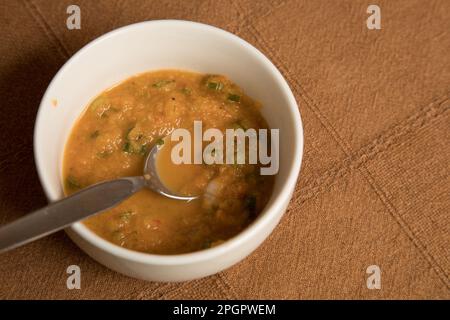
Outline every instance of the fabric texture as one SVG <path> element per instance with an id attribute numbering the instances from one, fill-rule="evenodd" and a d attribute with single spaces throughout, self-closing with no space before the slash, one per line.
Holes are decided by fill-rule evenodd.
<path id="1" fill-rule="evenodd" d="M 32 141 L 34 121 L 41 97 L 53 76 L 66 60 L 85 44 L 106 32 L 134 22 L 157 19 L 182 19 L 207 23 L 235 33 L 258 48 L 274 62 L 289 82 L 298 102 L 304 126 L 305 146 L 302 168 L 298 184 L 288 210 L 271 236 L 249 257 L 226 271 L 203 279 L 181 283 L 152 283 L 125 277 L 98 264 L 71 242 L 63 231 L 7 253 L 0 255 L 0 298 L 117 299 L 305 299 L 318 298 L 407 299 L 450 298 L 450 29 L 450 1 L 376 1 L 381 10 L 381 31 L 366 28 L 367 8 L 372 1 L 262 1 L 250 0 L 214 1 L 140 1 L 136 0 L 76 1 L 81 10 L 81 30 L 67 30 L 67 8 L 73 1 L 39 0 L 1 1 L 0 6 L 0 89 L 1 103 L 0 132 L 4 142 L 0 146 L 0 224 L 4 224 L 46 204 L 33 162 Z M 79 265 L 82 271 L 81 290 L 68 290 L 66 268 L 73 264 Z M 381 290 L 369 290 L 366 285 L 366 267 L 377 264 L 381 270 Z"/>

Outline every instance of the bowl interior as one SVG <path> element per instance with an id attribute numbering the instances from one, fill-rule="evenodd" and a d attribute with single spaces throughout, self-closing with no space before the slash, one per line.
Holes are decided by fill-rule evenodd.
<path id="1" fill-rule="evenodd" d="M 297 176 L 301 160 L 302 144 L 301 123 L 295 101 L 285 81 L 274 66 L 257 50 L 244 41 L 220 29 L 196 23 L 177 21 L 157 21 L 137 24 L 122 28 L 105 35 L 86 46 L 70 59 L 58 73 L 50 85 L 41 103 L 35 130 L 35 158 L 42 184 L 49 200 L 57 200 L 63 196 L 61 178 L 63 153 L 66 140 L 74 123 L 91 100 L 102 91 L 136 74 L 148 71 L 162 69 L 183 69 L 206 73 L 224 74 L 241 86 L 246 93 L 263 104 L 262 113 L 271 128 L 280 128 L 280 163 L 273 194 L 266 208 L 278 197 L 290 175 Z"/>

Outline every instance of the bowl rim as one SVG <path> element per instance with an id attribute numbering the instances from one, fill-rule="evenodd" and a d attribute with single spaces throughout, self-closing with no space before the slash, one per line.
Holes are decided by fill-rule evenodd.
<path id="1" fill-rule="evenodd" d="M 303 133 L 303 127 L 300 112 L 294 96 L 287 82 L 281 73 L 269 59 L 255 47 L 241 38 L 227 31 L 211 25 L 185 20 L 178 20 L 168 19 L 166 20 L 153 20 L 138 22 L 112 30 L 93 40 L 84 46 L 65 62 L 50 82 L 40 103 L 35 122 L 33 138 L 34 157 L 39 179 L 47 198 L 52 202 L 58 199 L 49 192 L 51 184 L 46 178 L 46 172 L 43 167 L 43 162 L 38 151 L 38 132 L 41 126 L 44 109 L 44 102 L 47 101 L 52 88 L 61 77 L 68 66 L 95 46 L 108 39 L 122 33 L 132 32 L 136 28 L 146 27 L 150 25 L 187 27 L 200 29 L 204 31 L 211 32 L 226 39 L 227 41 L 236 42 L 249 52 L 255 59 L 259 59 L 264 67 L 274 76 L 288 102 L 288 107 L 286 111 L 290 113 L 296 123 L 294 129 L 294 158 L 288 170 L 288 178 L 283 182 L 279 193 L 269 207 L 265 207 L 260 217 L 239 233 L 216 247 L 193 252 L 173 255 L 163 255 L 140 252 L 118 246 L 102 238 L 90 230 L 79 221 L 67 227 L 92 245 L 116 257 L 145 264 L 160 265 L 176 265 L 200 262 L 212 259 L 232 251 L 249 240 L 256 234 L 262 232 L 277 216 L 279 211 L 284 211 L 283 207 L 289 202 L 297 181 L 301 166 L 304 140 Z"/>

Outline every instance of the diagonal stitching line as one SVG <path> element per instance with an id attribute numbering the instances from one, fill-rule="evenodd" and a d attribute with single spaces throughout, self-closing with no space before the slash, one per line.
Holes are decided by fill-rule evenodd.
<path id="1" fill-rule="evenodd" d="M 151 298 L 160 299 L 166 294 L 170 292 L 171 292 L 171 283 L 163 283 L 153 288 L 143 288 L 143 289 L 138 291 L 138 292 L 135 291 L 127 295 L 126 298 L 127 299 L 143 300 Z M 151 290 L 152 294 L 149 294 L 149 290 Z"/>
<path id="2" fill-rule="evenodd" d="M 368 182 L 373 190 L 377 195 L 384 205 L 400 226 L 403 229 L 407 236 L 413 244 L 422 254 L 428 262 L 432 267 L 444 284 L 449 290 L 450 287 L 449 278 L 446 272 L 440 265 L 434 256 L 427 251 L 426 248 L 415 234 L 411 227 L 407 223 L 398 212 L 392 202 L 390 201 L 385 192 L 376 182 L 373 176 L 367 168 L 363 168 L 366 173 L 366 178 Z"/>
<path id="3" fill-rule="evenodd" d="M 397 222 L 404 230 L 407 236 L 435 270 L 438 275 L 447 287 L 449 287 L 448 280 L 448 276 L 445 271 L 436 260 L 434 256 L 426 252 L 426 248 L 419 239 L 415 235 L 412 229 L 397 211 L 395 207 L 378 184 L 366 166 L 369 161 L 380 155 L 396 144 L 401 145 L 405 143 L 402 139 L 406 138 L 408 133 L 422 128 L 437 118 L 446 114 L 445 112 L 450 110 L 449 106 L 445 105 L 450 101 L 448 97 L 432 103 L 409 118 L 401 124 L 394 127 L 390 130 L 380 136 L 367 146 L 360 149 L 355 156 L 348 157 L 348 161 L 344 160 L 340 168 L 342 171 L 336 175 L 334 181 L 347 175 L 353 169 L 360 170 L 363 176 L 389 212 Z M 318 193 L 311 192 L 309 197 L 300 201 L 293 201 L 303 203 L 309 198 L 313 197 L 322 191 L 327 190 L 330 186 L 325 185 Z"/>
<path id="4" fill-rule="evenodd" d="M 218 278 L 225 287 L 226 288 L 221 288 L 222 292 L 224 293 L 228 300 L 236 299 L 238 296 L 237 292 L 236 291 L 233 286 L 229 283 L 224 274 L 224 272 L 222 272 L 218 274 Z"/>
<path id="5" fill-rule="evenodd" d="M 233 295 L 237 296 L 235 291 L 234 290 L 223 278 L 223 274 L 222 272 L 215 275 L 213 279 L 216 283 L 218 287 L 227 300 L 229 300 L 234 299 L 232 295 Z M 166 299 L 167 295 L 176 293 L 187 287 L 187 286 L 192 284 L 192 281 L 188 282 L 184 282 L 175 287 L 165 291 L 158 296 L 157 299 Z M 199 281 L 201 280 L 196 280 Z M 194 287 L 195 289 L 195 284 Z"/>
<path id="6" fill-rule="evenodd" d="M 345 172 L 355 168 L 361 171 L 361 172 L 382 203 L 404 231 L 413 244 L 430 264 L 442 282 L 449 288 L 448 276 L 432 255 L 428 253 L 425 248 L 406 222 L 401 217 L 395 207 L 389 201 L 386 196 L 382 193 L 381 189 L 365 167 L 366 159 L 357 166 L 344 168 L 340 167 L 338 171 L 342 170 Z M 279 63 L 280 67 L 292 83 L 299 89 L 298 92 L 305 102 L 306 104 L 313 112 L 327 131 L 333 138 L 348 157 L 350 156 L 351 152 L 348 145 L 339 135 L 311 98 L 302 87 L 296 78 L 292 77 L 289 70 L 279 57 L 276 50 L 267 42 L 264 39 L 256 28 L 250 23 L 249 28 L 260 42 L 272 55 Z M 447 110 L 444 107 L 442 112 L 437 114 L 436 116 L 442 114 Z M 362 154 L 362 159 L 368 156 L 366 155 Z M 338 175 L 337 178 L 344 176 L 345 175 Z M 337 180 L 335 180 L 331 182 L 333 183 Z"/>
<path id="7" fill-rule="evenodd" d="M 302 203 L 319 193 L 328 189 L 335 181 L 343 177 L 351 170 L 357 169 L 380 154 L 386 151 L 393 146 L 399 144 L 401 146 L 403 137 L 413 131 L 418 130 L 426 125 L 430 122 L 439 117 L 445 115 L 449 110 L 444 104 L 450 101 L 449 94 L 445 98 L 434 101 L 421 110 L 404 121 L 381 134 L 370 143 L 363 147 L 353 155 L 346 158 L 338 165 L 326 171 L 320 176 L 309 180 L 302 189 L 302 193 L 293 200 L 301 204 Z"/>
<path id="8" fill-rule="evenodd" d="M 33 18 L 38 24 L 45 34 L 49 39 L 55 46 L 58 52 L 64 59 L 68 59 L 70 57 L 70 53 L 68 49 L 67 49 L 51 27 L 47 22 L 44 16 L 36 4 L 34 4 L 32 0 L 27 1 L 23 0 L 23 3 L 25 7 L 29 12 Z"/>

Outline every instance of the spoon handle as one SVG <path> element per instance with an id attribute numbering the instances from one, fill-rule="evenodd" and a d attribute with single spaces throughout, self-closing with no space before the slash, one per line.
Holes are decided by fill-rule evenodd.
<path id="1" fill-rule="evenodd" d="M 50 234 L 62 229 L 73 223 L 110 208 L 116 205 L 144 187 L 145 181 L 143 177 L 128 177 L 96 184 L 80 191 L 68 197 L 53 203 L 43 208 L 33 212 L 15 221 L 0 228 L 0 253 L 7 251 Z"/>

